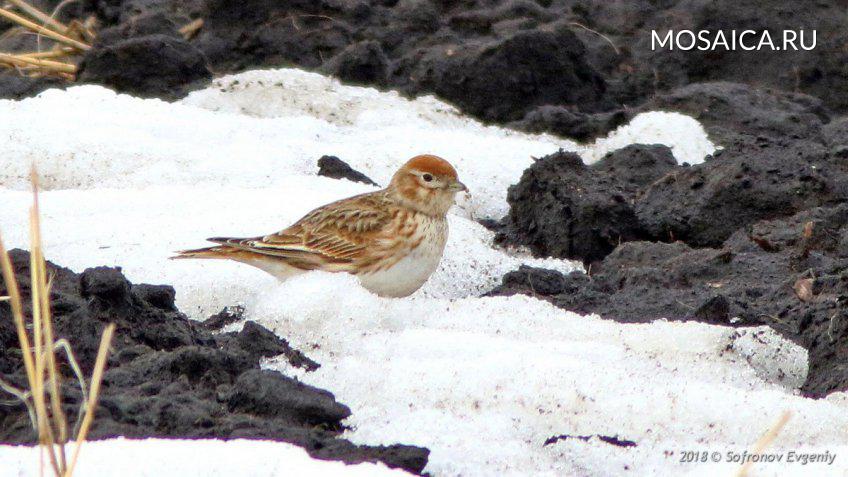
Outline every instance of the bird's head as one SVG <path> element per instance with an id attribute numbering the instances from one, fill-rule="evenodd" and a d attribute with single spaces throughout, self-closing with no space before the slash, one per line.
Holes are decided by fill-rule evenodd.
<path id="1" fill-rule="evenodd" d="M 456 193 L 468 190 L 466 186 L 458 180 L 457 173 L 453 166 L 442 158 L 432 155 L 419 155 L 411 159 L 398 170 L 393 177 L 388 189 L 405 205 L 428 215 L 444 216 L 454 203 Z"/>

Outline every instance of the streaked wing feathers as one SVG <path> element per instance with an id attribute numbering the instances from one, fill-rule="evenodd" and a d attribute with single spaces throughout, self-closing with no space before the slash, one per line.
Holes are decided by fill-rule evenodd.
<path id="1" fill-rule="evenodd" d="M 290 227 L 279 232 L 261 237 L 247 238 L 214 238 L 210 241 L 261 254 L 285 258 L 290 265 L 304 269 L 313 269 L 325 267 L 329 265 L 343 268 L 362 256 L 371 240 L 391 222 L 392 217 L 385 197 L 378 192 L 358 196 L 332 203 L 312 211 Z"/>

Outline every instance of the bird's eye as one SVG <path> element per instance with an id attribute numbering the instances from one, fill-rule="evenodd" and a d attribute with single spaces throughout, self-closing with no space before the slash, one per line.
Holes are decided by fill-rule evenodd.
<path id="1" fill-rule="evenodd" d="M 430 182 L 433 180 L 433 176 L 430 174 L 426 173 L 422 175 L 422 179 L 426 182 Z"/>

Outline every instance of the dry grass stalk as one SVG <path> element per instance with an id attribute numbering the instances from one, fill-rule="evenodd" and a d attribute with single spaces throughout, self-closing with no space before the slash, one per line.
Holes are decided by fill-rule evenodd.
<path id="1" fill-rule="evenodd" d="M 28 29 L 52 39 L 56 41 L 73 47 L 81 51 L 88 51 L 92 46 L 74 39 L 53 30 L 37 24 L 4 8 L 0 8 L 0 16 L 1 16 Z"/>
<path id="2" fill-rule="evenodd" d="M 95 29 L 97 25 L 97 18 L 92 15 L 87 18 L 84 22 L 82 22 L 78 28 L 82 35 L 85 40 L 90 43 L 94 41 L 96 37 Z M 78 21 L 74 21 L 71 23 L 79 23 Z"/>
<path id="3" fill-rule="evenodd" d="M 194 37 L 202 27 L 204 24 L 204 20 L 201 18 L 192 21 L 179 29 L 179 33 L 187 40 L 188 40 Z"/>
<path id="4" fill-rule="evenodd" d="M 55 341 L 49 298 L 50 285 L 43 253 L 39 215 L 37 176 L 33 170 L 33 206 L 30 212 L 30 267 L 32 310 L 32 342 L 28 333 L 19 289 L 9 256 L 0 238 L 0 267 L 7 291 L 7 296 L 18 336 L 29 387 L 28 391 L 19 390 L 0 379 L 0 387 L 22 401 L 26 406 L 34 427 L 37 431 L 40 448 L 40 464 L 43 469 L 43 455 L 47 453 L 48 461 L 55 476 L 70 477 L 76 465 L 82 444 L 85 440 L 93 418 L 99 395 L 100 386 L 115 326 L 111 324 L 104 328 L 92 376 L 90 392 L 86 393 L 83 377 L 73 353 L 65 340 Z M 55 352 L 59 348 L 64 348 L 69 363 L 80 381 L 83 402 L 80 411 L 84 408 L 86 413 L 77 420 L 76 446 L 70 463 L 66 458 L 65 447 L 69 439 L 66 417 L 62 408 L 61 383 L 62 377 L 58 369 Z"/>
<path id="5" fill-rule="evenodd" d="M 67 47 L 60 48 L 56 48 L 48 51 L 25 53 L 20 53 L 13 56 L 24 57 L 34 59 L 49 59 L 60 58 L 69 56 L 73 55 L 77 52 L 71 48 Z"/>
<path id="6" fill-rule="evenodd" d="M 792 412 L 786 409 L 781 415 L 777 421 L 766 431 L 754 445 L 749 453 L 752 455 L 757 455 L 762 454 L 765 449 L 773 442 L 791 417 Z M 736 474 L 736 477 L 747 477 L 753 464 L 752 460 L 748 460 L 741 466 Z"/>
<path id="7" fill-rule="evenodd" d="M 62 0 L 50 15 L 33 6 L 26 0 L 7 0 L 8 5 L 0 9 L 0 15 L 18 25 L 7 30 L 0 38 L 24 32 L 38 36 L 38 52 L 14 54 L 8 53 L 0 53 L 0 66 L 15 68 L 19 73 L 32 77 L 58 77 L 71 81 L 75 80 L 77 67 L 73 62 L 51 61 L 77 55 L 90 49 L 95 37 L 96 18 L 92 15 L 84 21 L 74 19 L 67 24 L 56 20 L 56 16 L 63 6 L 74 2 L 77 0 Z M 42 35 L 58 43 L 49 51 L 41 52 L 41 43 Z"/>
<path id="8" fill-rule="evenodd" d="M 31 275 L 35 278 L 31 281 L 38 284 L 33 290 L 33 311 L 37 308 L 40 312 L 42 326 L 44 366 L 47 370 L 50 387 L 51 416 L 54 424 L 53 428 L 54 438 L 51 442 L 66 443 L 68 439 L 67 428 L 67 420 L 61 405 L 60 381 L 61 377 L 57 370 L 54 350 L 55 342 L 49 304 L 49 296 L 50 286 L 46 271 L 46 263 L 43 253 L 40 223 L 40 214 L 37 176 L 33 169 L 31 178 L 33 186 L 33 205 L 30 212 L 31 253 Z M 60 468 L 66 468 L 64 446 L 59 446 L 59 462 Z M 36 294 L 38 303 L 36 307 Z"/>
<path id="9" fill-rule="evenodd" d="M 40 21 L 41 21 L 42 25 L 48 26 L 57 32 L 63 34 L 68 31 L 68 27 L 62 24 L 49 15 L 48 15 L 37 8 L 22 0 L 5 0 L 9 3 L 13 5 L 23 12 Z"/>
<path id="10" fill-rule="evenodd" d="M 620 50 L 616 45 L 610 38 L 605 35 L 582 24 L 577 22 L 569 22 L 569 24 L 579 27 L 585 30 L 598 36 L 606 41 L 612 48 L 616 54 L 616 55 L 620 55 Z"/>
<path id="11" fill-rule="evenodd" d="M 66 35 L 76 38 L 87 43 L 92 43 L 96 37 L 94 30 L 97 22 L 96 17 L 92 15 L 88 17 L 85 21 L 82 21 L 75 19 L 69 23 Z"/>
<path id="12" fill-rule="evenodd" d="M 105 369 L 106 359 L 115 329 L 115 324 L 111 322 L 104 330 L 101 340 L 91 380 L 92 385 L 86 403 L 86 411 L 84 416 L 76 438 L 76 445 L 69 465 L 66 472 L 65 477 L 71 476 L 77 462 L 82 445 L 87 437 L 87 434 L 94 416 L 94 412 L 98 403 L 100 386 L 102 380 L 102 376 Z"/>
<path id="13" fill-rule="evenodd" d="M 35 67 L 41 70 L 47 70 L 52 72 L 61 73 L 73 74 L 77 71 L 77 67 L 73 64 L 37 58 L 29 55 L 13 55 L 4 53 L 0 53 L 0 62 L 16 67 Z"/>

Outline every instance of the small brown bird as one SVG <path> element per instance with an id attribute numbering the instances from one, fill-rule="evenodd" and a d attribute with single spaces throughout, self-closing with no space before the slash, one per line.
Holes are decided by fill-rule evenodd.
<path id="1" fill-rule="evenodd" d="M 456 193 L 468 190 L 458 179 L 456 170 L 444 159 L 431 155 L 420 155 L 411 159 L 395 173 L 388 187 L 378 191 L 359 195 L 331 203 L 314 210 L 289 227 L 277 233 L 253 238 L 210 238 L 217 246 L 178 252 L 177 259 L 190 258 L 230 259 L 254 266 L 283 280 L 310 270 L 351 273 L 358 277 L 364 287 L 380 296 L 397 297 L 408 296 L 420 288 L 436 269 L 443 253 L 448 234 L 447 212 L 454 203 Z"/>

